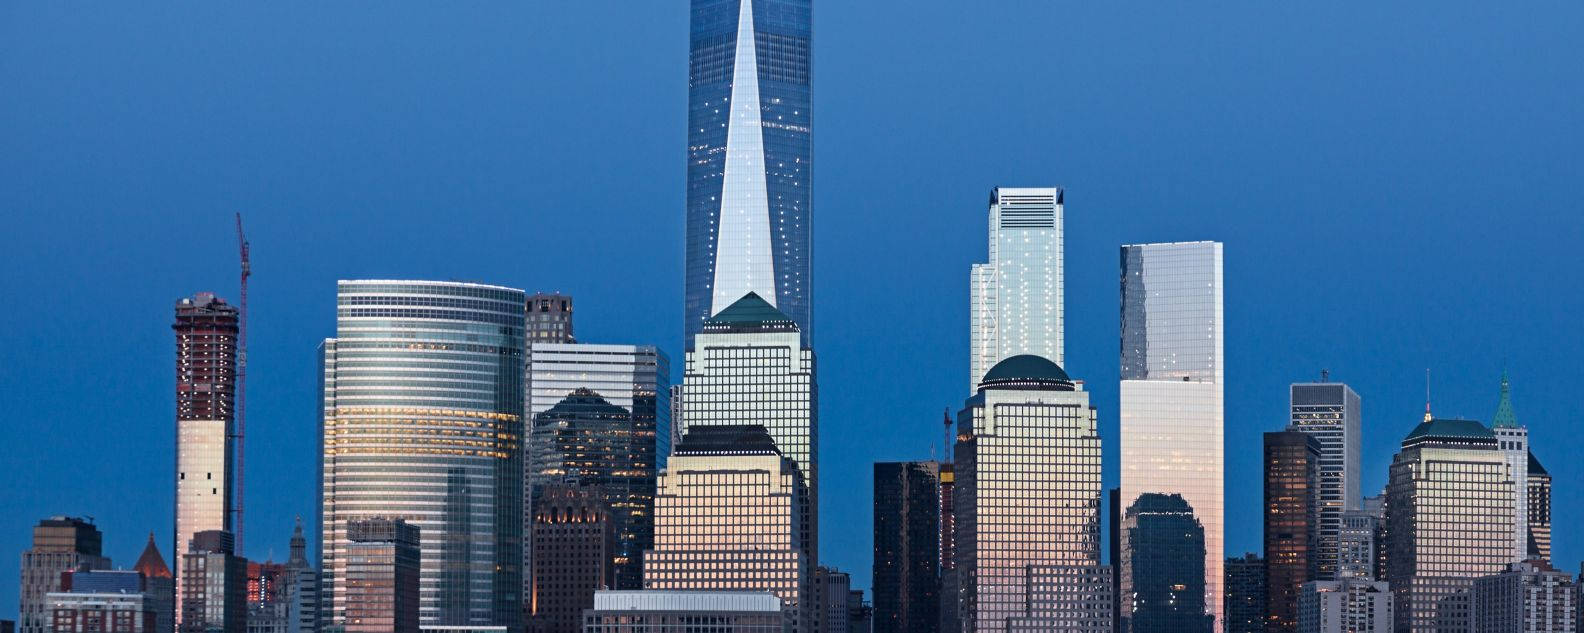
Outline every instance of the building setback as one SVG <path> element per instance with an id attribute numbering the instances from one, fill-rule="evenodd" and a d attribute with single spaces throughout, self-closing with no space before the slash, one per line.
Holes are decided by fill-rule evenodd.
<path id="1" fill-rule="evenodd" d="M 111 561 L 102 555 L 102 534 L 91 522 L 77 517 L 54 516 L 40 521 L 33 529 L 32 547 L 22 553 L 20 586 L 19 633 L 46 633 L 50 630 L 52 613 L 47 594 L 62 591 L 62 574 L 79 568 L 108 569 Z"/>
<path id="2" fill-rule="evenodd" d="M 1047 358 L 1060 365 L 1064 363 L 1063 192 L 1061 188 L 996 188 L 991 191 L 989 203 L 988 262 L 973 265 L 971 273 L 971 317 L 969 394 L 975 393 L 984 374 L 1001 359 L 1025 353 Z"/>
<path id="3" fill-rule="evenodd" d="M 1189 503 L 1180 496 L 1145 493 L 1127 509 L 1121 528 L 1123 558 L 1122 583 L 1123 629 L 1131 633 L 1211 633 L 1213 622 L 1203 603 L 1204 532 Z"/>
<path id="4" fill-rule="evenodd" d="M 1265 560 L 1249 552 L 1242 558 L 1226 558 L 1225 613 L 1225 633 L 1264 633 L 1266 618 L 1267 588 Z"/>
<path id="5" fill-rule="evenodd" d="M 232 530 L 235 411 L 239 321 L 238 309 L 211 293 L 202 292 L 176 302 L 174 329 L 176 346 L 176 423 L 175 524 L 173 554 L 187 552 L 193 535 L 204 530 Z M 177 622 L 183 617 L 184 577 L 176 577 Z"/>
<path id="6" fill-rule="evenodd" d="M 939 590 L 940 522 L 940 464 L 932 461 L 912 462 L 879 462 L 873 466 L 874 483 L 872 596 L 874 611 L 873 626 L 875 633 L 931 633 L 938 630 L 942 602 Z"/>
<path id="7" fill-rule="evenodd" d="M 1391 633 L 1393 625 L 1393 599 L 1388 585 L 1384 582 L 1361 579 L 1347 579 L 1339 581 L 1314 581 L 1304 584 L 1300 593 L 1297 632 L 1302 633 Z"/>
<path id="8" fill-rule="evenodd" d="M 575 630 L 581 621 L 583 611 L 592 607 L 595 592 L 610 586 L 614 574 L 611 554 L 616 537 L 605 492 L 594 486 L 559 484 L 542 486 L 536 501 L 530 536 L 533 546 L 532 591 L 529 597 L 529 630 L 533 633 L 552 633 Z"/>
<path id="9" fill-rule="evenodd" d="M 1298 600 L 1302 585 L 1317 577 L 1318 498 L 1322 460 L 1321 445 L 1314 434 L 1292 430 L 1264 433 L 1264 544 L 1268 590 L 1266 603 L 1267 617 L 1265 630 L 1271 633 L 1296 631 Z"/>
<path id="10" fill-rule="evenodd" d="M 736 633 L 786 633 L 792 630 L 792 618 L 784 603 L 769 592 L 646 590 L 642 591 L 601 591 L 596 594 L 593 608 L 585 612 L 582 633 L 665 633 L 708 630 Z"/>
<path id="11" fill-rule="evenodd" d="M 1294 384 L 1290 386 L 1291 423 L 1288 430 L 1310 434 L 1318 440 L 1320 461 L 1315 494 L 1316 514 L 1313 579 L 1332 580 L 1338 577 L 1343 517 L 1346 512 L 1360 509 L 1362 501 L 1360 489 L 1361 469 L 1361 398 L 1347 384 L 1323 382 Z"/>
<path id="12" fill-rule="evenodd" d="M 1577 601 L 1578 586 L 1568 574 L 1557 570 L 1541 559 L 1510 564 L 1506 571 L 1476 579 L 1472 591 L 1474 617 L 1468 630 L 1480 633 L 1572 633 L 1578 630 Z"/>

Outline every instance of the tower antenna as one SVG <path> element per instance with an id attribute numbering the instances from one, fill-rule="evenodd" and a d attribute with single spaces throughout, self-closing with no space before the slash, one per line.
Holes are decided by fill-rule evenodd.
<path id="1" fill-rule="evenodd" d="M 235 478 L 235 522 L 233 529 L 235 536 L 235 550 L 240 556 L 243 551 L 244 515 L 245 429 L 245 385 L 247 358 L 248 282 L 251 273 L 249 243 L 245 237 L 241 214 L 236 212 L 236 228 L 240 259 L 240 304 L 235 405 L 235 442 L 234 446 L 236 463 Z"/>
<path id="2" fill-rule="evenodd" d="M 1429 423 L 1432 419 L 1431 408 L 1431 371 L 1428 367 L 1425 372 L 1425 408 L 1424 421 Z"/>

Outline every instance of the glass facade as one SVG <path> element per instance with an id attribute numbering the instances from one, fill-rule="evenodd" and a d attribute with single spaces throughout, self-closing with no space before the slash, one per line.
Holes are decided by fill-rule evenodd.
<path id="1" fill-rule="evenodd" d="M 796 321 L 805 343 L 813 341 L 812 299 L 811 0 L 692 0 L 690 16 L 690 34 L 685 321 L 686 342 L 690 349 L 703 322 L 752 290 Z"/>
<path id="2" fill-rule="evenodd" d="M 605 493 L 597 486 L 573 484 L 569 485 L 551 484 L 542 487 L 537 495 L 530 535 L 533 550 L 527 628 L 530 633 L 554 633 L 577 630 L 585 610 L 593 607 L 595 591 L 611 586 L 615 535 Z"/>
<path id="3" fill-rule="evenodd" d="M 1362 498 L 1360 490 L 1361 434 L 1361 399 L 1350 387 L 1341 383 L 1303 383 L 1290 385 L 1291 429 L 1313 435 L 1320 443 L 1320 465 L 1317 495 L 1317 525 L 1314 580 L 1333 580 L 1339 577 L 1340 542 L 1344 513 L 1361 509 Z"/>
<path id="4" fill-rule="evenodd" d="M 957 575 L 962 631 L 1005 631 L 1009 619 L 1028 617 L 1029 566 L 1098 567 L 1102 445 L 1087 392 L 1080 391 L 1054 363 L 1031 356 L 1013 356 L 989 370 L 978 394 L 968 400 L 960 413 L 954 463 L 956 480 L 954 490 L 957 537 Z M 999 371 L 1033 358 L 1010 372 Z"/>
<path id="5" fill-rule="evenodd" d="M 1254 554 L 1249 553 L 1240 558 L 1230 557 L 1224 562 L 1226 571 L 1224 629 L 1225 633 L 1264 633 L 1267 610 L 1267 583 L 1265 560 Z"/>
<path id="6" fill-rule="evenodd" d="M 1218 241 L 1129 245 L 1121 247 L 1121 337 L 1120 434 L 1121 466 L 1120 507 L 1128 507 L 1145 492 L 1179 494 L 1190 504 L 1205 533 L 1205 604 L 1219 625 L 1224 574 L 1224 382 L 1222 245 Z"/>
<path id="7" fill-rule="evenodd" d="M 176 431 L 175 524 L 173 553 L 186 552 L 193 534 L 206 530 L 231 530 L 233 458 L 239 319 L 238 309 L 209 292 L 176 301 L 174 329 L 176 342 Z M 177 622 L 181 620 L 184 577 L 177 575 Z"/>
<path id="8" fill-rule="evenodd" d="M 1123 558 L 1120 574 L 1122 582 L 1120 599 L 1124 629 L 1130 633 L 1211 633 L 1214 629 L 1204 604 L 1205 533 L 1190 505 L 1181 495 L 1145 493 L 1127 508 L 1120 531 L 1123 550 L 1133 554 Z"/>
<path id="9" fill-rule="evenodd" d="M 1063 191 L 1059 188 L 994 188 L 989 203 L 988 263 L 974 264 L 971 273 L 971 335 L 969 393 L 975 393 L 984 374 L 1001 359 L 1020 354 L 1033 354 L 1064 364 Z"/>
<path id="10" fill-rule="evenodd" d="M 529 345 L 527 400 L 530 429 L 525 508 L 531 518 L 536 488 L 551 483 L 598 485 L 606 496 L 616 537 L 611 553 L 614 573 L 610 586 L 617 589 L 640 589 L 642 580 L 642 553 L 653 545 L 653 499 L 657 466 L 669 452 L 671 415 L 668 357 L 655 346 L 535 342 Z"/>
<path id="11" fill-rule="evenodd" d="M 939 593 L 940 519 L 940 464 L 932 461 L 915 462 L 880 462 L 874 464 L 873 559 L 872 579 L 873 611 L 872 627 L 875 633 L 932 633 L 938 630 L 941 602 Z"/>
<path id="12" fill-rule="evenodd" d="M 525 293 L 521 290 L 462 282 L 398 281 L 339 281 L 337 336 L 323 345 L 322 598 L 327 627 L 344 625 L 347 617 L 348 522 L 378 516 L 398 516 L 420 529 L 419 617 L 421 626 L 501 626 L 521 631 L 522 561 L 522 462 Z"/>
<path id="13" fill-rule="evenodd" d="M 1264 549 L 1267 572 L 1267 631 L 1273 633 L 1296 630 L 1299 593 L 1303 584 L 1314 579 L 1318 567 L 1317 546 L 1320 502 L 1318 498 L 1322 458 L 1321 445 L 1314 435 L 1297 431 L 1264 433 Z"/>

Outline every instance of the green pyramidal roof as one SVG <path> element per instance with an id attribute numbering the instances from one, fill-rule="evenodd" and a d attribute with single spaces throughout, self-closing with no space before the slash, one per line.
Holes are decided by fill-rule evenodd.
<path id="1" fill-rule="evenodd" d="M 755 292 L 750 292 L 713 316 L 705 320 L 705 324 L 722 325 L 749 325 L 771 323 L 791 322 L 792 319 L 767 302 Z"/>
<path id="2" fill-rule="evenodd" d="M 1404 440 L 1404 445 L 1421 438 L 1428 438 L 1454 440 L 1495 440 L 1495 434 L 1480 422 L 1469 420 L 1447 419 L 1432 419 L 1418 425 Z"/>
<path id="3" fill-rule="evenodd" d="M 1504 372 L 1501 379 L 1500 398 L 1497 411 L 1493 417 L 1492 422 L 1494 428 L 1519 428 L 1511 402 L 1509 381 L 1506 373 Z"/>

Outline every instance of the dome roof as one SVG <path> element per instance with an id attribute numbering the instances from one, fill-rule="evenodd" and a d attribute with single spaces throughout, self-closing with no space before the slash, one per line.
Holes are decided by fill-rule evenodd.
<path id="1" fill-rule="evenodd" d="M 1057 364 L 1041 356 L 1026 354 L 1008 357 L 995 364 L 983 377 L 982 382 L 1010 380 L 1047 380 L 1071 382 L 1068 374 Z"/>

